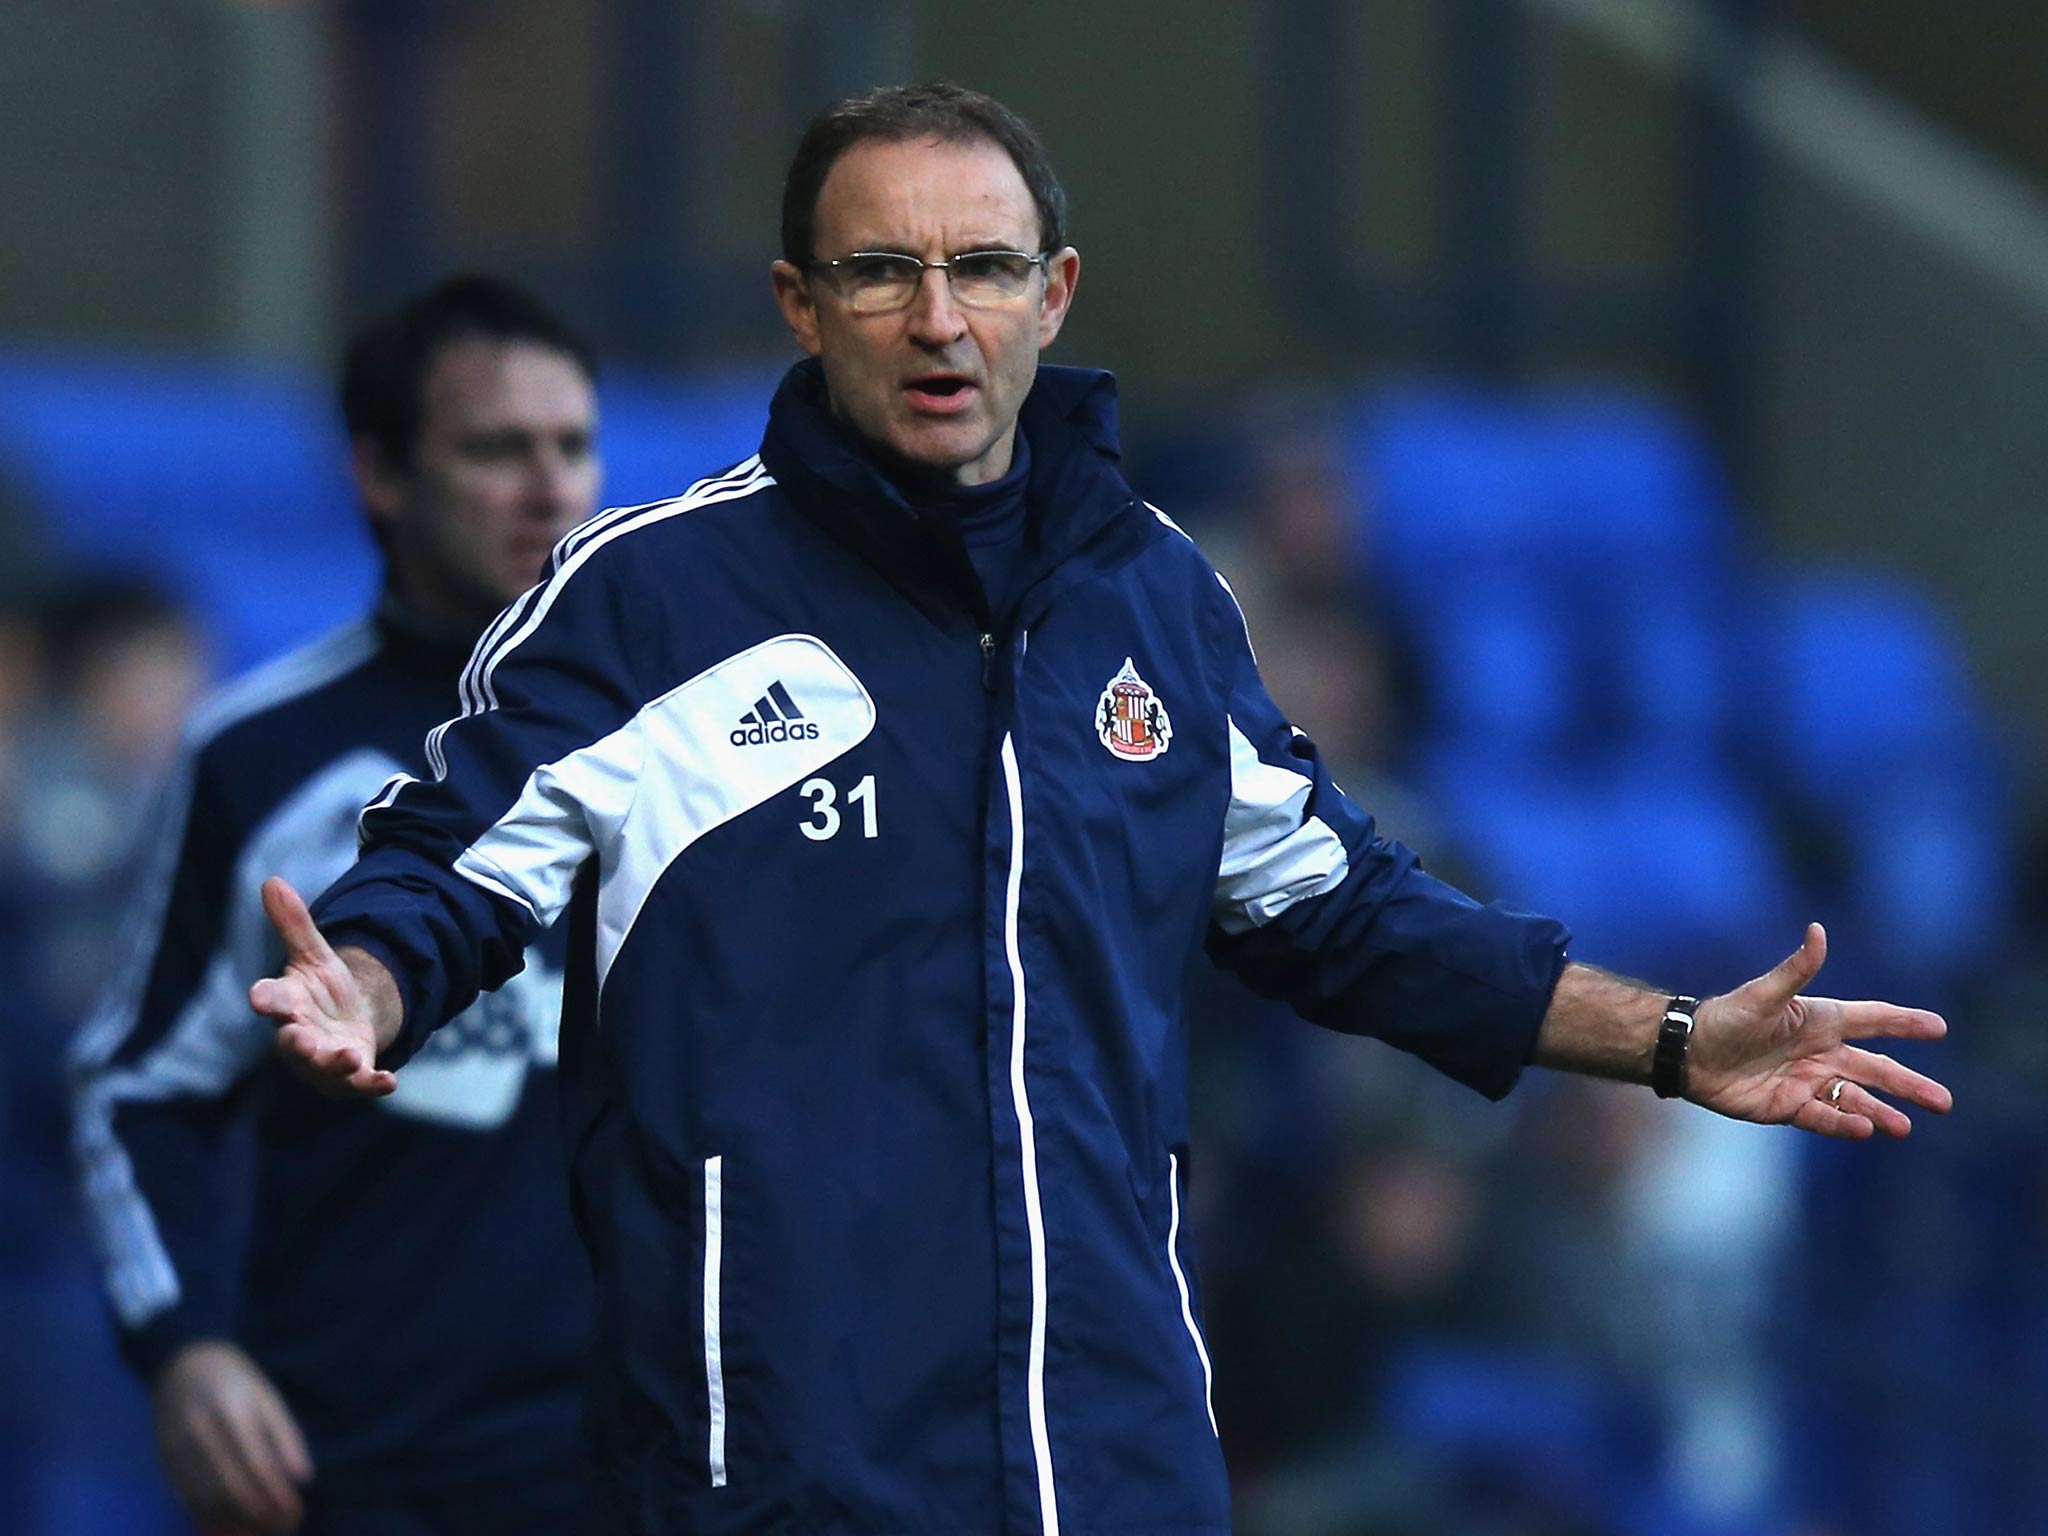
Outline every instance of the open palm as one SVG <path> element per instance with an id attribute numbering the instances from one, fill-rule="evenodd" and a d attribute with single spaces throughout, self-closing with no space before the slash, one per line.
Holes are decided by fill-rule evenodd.
<path id="1" fill-rule="evenodd" d="M 1912 1129 L 1908 1116 L 1879 1094 L 1945 1114 L 1953 1102 L 1947 1088 L 1883 1054 L 1848 1043 L 1869 1038 L 1928 1040 L 1943 1037 L 1947 1026 L 1939 1014 L 1873 1001 L 1848 1002 L 1802 995 L 1825 960 L 1827 936 L 1819 924 L 1811 924 L 1800 947 L 1776 968 L 1739 988 L 1700 1004 L 1689 1056 L 1687 1098 L 1733 1118 L 1768 1124 L 1789 1124 L 1808 1131 L 1846 1139 L 1864 1139 L 1876 1132 L 1902 1138 Z"/>
<path id="2" fill-rule="evenodd" d="M 355 975 L 319 932 L 302 897 L 283 878 L 272 876 L 261 888 L 265 911 L 285 943 L 286 962 L 281 975 L 256 982 L 248 994 L 253 1009 L 277 1022 L 276 1048 L 297 1074 L 331 1098 L 379 1097 L 396 1090 L 394 1073 L 374 1067 L 379 1042 L 369 1000 Z"/>

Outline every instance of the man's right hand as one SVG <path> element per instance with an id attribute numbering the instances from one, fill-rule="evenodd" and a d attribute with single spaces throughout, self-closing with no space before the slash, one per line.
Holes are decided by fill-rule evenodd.
<path id="1" fill-rule="evenodd" d="M 184 1509 L 204 1528 L 282 1536 L 297 1530 L 304 1512 L 299 1488 L 311 1479 L 312 1467 L 302 1433 L 274 1385 L 242 1350 L 222 1340 L 199 1340 L 181 1347 L 159 1371 L 152 1394 L 157 1447 L 169 1480 Z"/>
<path id="2" fill-rule="evenodd" d="M 375 1067 L 378 1051 L 397 1037 L 402 1009 L 395 982 L 382 964 L 362 949 L 349 948 L 338 954 L 317 928 L 304 901 L 286 880 L 273 876 L 264 883 L 261 893 L 265 911 L 285 943 L 286 963 L 282 975 L 255 982 L 248 996 L 254 1010 L 277 1021 L 277 1051 L 298 1074 L 327 1096 L 341 1099 L 389 1095 L 397 1087 L 394 1073 Z"/>

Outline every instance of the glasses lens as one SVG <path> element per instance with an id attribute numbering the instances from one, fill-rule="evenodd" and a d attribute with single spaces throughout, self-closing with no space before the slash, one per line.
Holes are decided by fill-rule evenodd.
<path id="1" fill-rule="evenodd" d="M 904 256 L 879 253 L 859 255 L 843 260 L 836 267 L 842 292 L 851 308 L 858 312 L 869 313 L 897 309 L 907 304 L 916 293 L 922 273 L 921 263 Z"/>
<path id="2" fill-rule="evenodd" d="M 949 269 L 953 293 L 960 303 L 971 305 L 995 305 L 1014 301 L 1025 292 L 1031 272 L 1037 264 L 1033 258 L 1015 251 L 966 252 L 951 259 Z"/>

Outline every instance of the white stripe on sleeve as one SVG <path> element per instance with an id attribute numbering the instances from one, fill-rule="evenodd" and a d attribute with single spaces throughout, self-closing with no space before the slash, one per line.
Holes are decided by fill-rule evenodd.
<path id="1" fill-rule="evenodd" d="M 1326 823 L 1305 813 L 1313 782 L 1303 773 L 1265 763 L 1233 719 L 1230 723 L 1232 799 L 1225 821 L 1225 840 L 1212 911 L 1219 926 L 1229 933 L 1243 933 L 1268 923 L 1298 903 L 1324 894 L 1341 884 L 1349 870 L 1348 855 L 1340 838 Z"/>

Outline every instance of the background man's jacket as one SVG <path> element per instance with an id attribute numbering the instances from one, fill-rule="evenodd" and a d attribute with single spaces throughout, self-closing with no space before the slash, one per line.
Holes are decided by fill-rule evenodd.
<path id="1" fill-rule="evenodd" d="M 237 1340 L 277 1383 L 307 1434 L 322 1495 L 379 1499 L 549 1471 L 574 1459 L 591 1282 L 566 1211 L 555 1073 L 562 936 L 545 936 L 524 975 L 444 1028 L 392 1097 L 372 1105 L 330 1103 L 299 1082 L 274 1056 L 274 1028 L 248 1007 L 249 979 L 277 971 L 282 951 L 260 906 L 260 881 L 274 872 L 316 891 L 350 866 L 361 802 L 418 753 L 421 735 L 445 714 L 465 643 L 387 604 L 377 615 L 235 682 L 196 717 L 164 806 L 160 849 L 131 916 L 129 963 L 80 1037 L 75 1065 L 76 1139 L 88 1210 L 125 1356 L 148 1377 L 180 1346 L 200 1337 Z"/>

